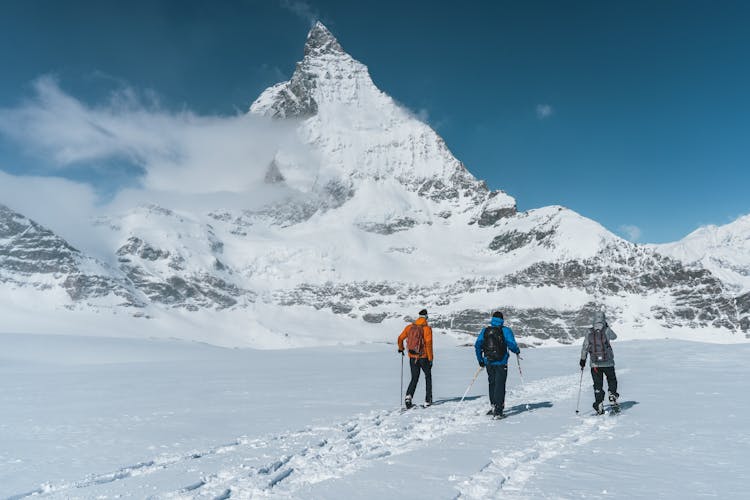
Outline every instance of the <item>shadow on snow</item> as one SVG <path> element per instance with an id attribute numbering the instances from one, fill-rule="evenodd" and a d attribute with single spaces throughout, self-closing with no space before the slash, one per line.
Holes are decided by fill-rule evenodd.
<path id="1" fill-rule="evenodd" d="M 543 402 L 519 404 L 507 409 L 504 413 L 505 416 L 511 416 L 530 411 L 536 410 L 542 408 L 550 408 L 554 405 L 548 401 Z"/>

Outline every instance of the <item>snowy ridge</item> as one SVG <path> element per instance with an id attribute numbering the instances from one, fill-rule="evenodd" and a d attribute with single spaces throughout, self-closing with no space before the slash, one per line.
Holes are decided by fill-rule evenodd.
<path id="1" fill-rule="evenodd" d="M 750 292 L 750 215 L 744 215 L 731 223 L 721 226 L 712 225 L 701 227 L 678 242 L 651 246 L 656 250 L 690 265 L 697 265 L 707 269 L 727 283 L 744 293 Z"/>
<path id="2" fill-rule="evenodd" d="M 251 106 L 250 112 L 282 118 L 302 118 L 298 134 L 321 156 L 321 163 L 329 171 L 324 175 L 336 175 L 356 186 L 359 180 L 394 179 L 409 189 L 450 207 L 468 210 L 478 203 L 491 201 L 491 209 L 513 213 L 516 200 L 502 192 L 489 193 L 484 183 L 476 180 L 450 152 L 442 139 L 428 126 L 418 120 L 375 86 L 366 67 L 346 53 L 332 35 L 321 23 L 317 23 L 308 34 L 304 59 L 299 63 L 290 81 L 278 84 L 266 90 Z M 282 150 L 278 164 L 281 175 L 294 167 L 287 164 Z"/>
<path id="3" fill-rule="evenodd" d="M 30 288 L 41 291 L 50 291 L 59 305 L 72 309 L 86 306 L 86 301 L 92 300 L 102 307 L 131 306 L 136 307 L 143 306 L 143 299 L 138 293 L 128 287 L 126 279 L 110 267 L 84 254 L 48 229 L 0 204 L 0 282 L 6 290 L 12 291 L 21 288 Z M 9 302 L 14 303 L 19 297 L 10 297 Z"/>

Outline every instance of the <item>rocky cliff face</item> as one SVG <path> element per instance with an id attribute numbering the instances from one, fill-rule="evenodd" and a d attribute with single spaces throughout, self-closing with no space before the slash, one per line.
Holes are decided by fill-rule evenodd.
<path id="1" fill-rule="evenodd" d="M 77 304 L 96 303 L 132 307 L 142 307 L 144 303 L 141 296 L 129 286 L 126 280 L 114 270 L 84 255 L 61 238 L 42 226 L 0 204 L 0 283 L 8 288 L 29 287 L 44 291 L 58 289 L 64 290 L 67 296 L 61 305 L 72 307 Z"/>

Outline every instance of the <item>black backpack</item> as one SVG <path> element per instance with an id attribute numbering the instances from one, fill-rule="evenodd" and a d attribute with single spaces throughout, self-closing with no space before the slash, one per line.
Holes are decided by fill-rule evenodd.
<path id="1" fill-rule="evenodd" d="M 613 358 L 612 350 L 609 339 L 606 333 L 608 326 L 605 322 L 603 329 L 590 328 L 590 341 L 588 350 L 590 354 L 592 363 L 610 362 Z"/>
<path id="2" fill-rule="evenodd" d="M 503 359 L 507 353 L 507 344 L 501 327 L 490 326 L 485 329 L 482 350 L 488 361 L 499 361 Z"/>

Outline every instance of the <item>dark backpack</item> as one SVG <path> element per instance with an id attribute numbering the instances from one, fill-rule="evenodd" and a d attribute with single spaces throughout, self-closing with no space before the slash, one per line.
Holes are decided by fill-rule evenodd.
<path id="1" fill-rule="evenodd" d="M 424 334 L 423 327 L 419 325 L 412 324 L 409 329 L 407 333 L 407 348 L 409 353 L 415 355 L 422 355 L 424 350 Z"/>
<path id="2" fill-rule="evenodd" d="M 612 352 L 609 340 L 606 333 L 608 326 L 606 323 L 602 329 L 590 328 L 590 341 L 588 349 L 591 357 L 592 363 L 598 363 L 612 361 Z"/>
<path id="3" fill-rule="evenodd" d="M 507 355 L 507 344 L 501 327 L 490 326 L 485 329 L 482 350 L 488 361 L 500 361 Z"/>

